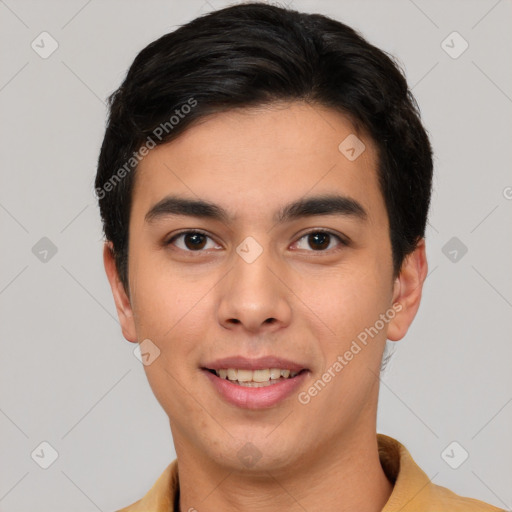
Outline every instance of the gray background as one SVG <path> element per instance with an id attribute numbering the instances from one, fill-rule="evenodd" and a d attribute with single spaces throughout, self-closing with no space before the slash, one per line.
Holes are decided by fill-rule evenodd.
<path id="1" fill-rule="evenodd" d="M 134 345 L 123 340 L 102 262 L 102 232 L 93 190 L 95 167 L 106 119 L 105 98 L 119 85 L 135 55 L 150 42 L 196 16 L 228 4 L 222 1 L 41 1 L 0 0 L 0 30 L 2 61 L 0 72 L 1 158 L 0 218 L 3 247 L 0 271 L 0 461 L 0 511 L 109 511 L 131 503 L 146 492 L 174 456 L 167 417 L 152 395 L 140 362 L 133 356 Z M 287 1 L 295 9 L 328 14 L 359 29 L 372 43 L 399 57 L 418 101 L 435 150 L 435 185 L 427 242 L 430 269 L 419 313 L 406 337 L 393 347 L 397 350 L 382 377 L 378 431 L 399 438 L 434 483 L 507 509 L 512 508 L 512 371 L 512 170 L 512 2 L 504 0 L 454 1 Z M 44 60 L 30 45 L 45 30 L 58 42 L 58 49 Z M 445 448 L 455 440 L 458 444 L 450 453 L 452 465 L 466 449 L 470 457 L 455 470 L 447 464 Z M 59 456 L 47 470 L 38 465 L 52 460 L 45 441 L 55 449 Z M 455 59 L 464 42 L 457 36 L 445 39 L 456 30 L 470 46 Z M 50 239 L 58 251 L 43 253 L 47 246 Z"/>

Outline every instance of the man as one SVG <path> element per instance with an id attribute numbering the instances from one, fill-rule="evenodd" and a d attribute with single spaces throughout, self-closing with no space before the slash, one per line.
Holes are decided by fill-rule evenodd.
<path id="1" fill-rule="evenodd" d="M 495 511 L 499 509 L 432 483 L 400 442 L 376 432 L 379 375 L 386 339 L 397 341 L 404 337 L 418 310 L 427 269 L 424 238 L 432 184 L 432 150 L 404 77 L 392 60 L 345 25 L 325 17 L 262 4 L 246 4 L 226 8 L 197 19 L 150 44 L 136 58 L 120 88 L 110 97 L 110 116 L 99 160 L 96 188 L 106 237 L 104 262 L 125 339 L 139 343 L 148 381 L 168 417 L 177 455 L 145 497 L 122 511 L 321 511 L 326 512 Z"/>

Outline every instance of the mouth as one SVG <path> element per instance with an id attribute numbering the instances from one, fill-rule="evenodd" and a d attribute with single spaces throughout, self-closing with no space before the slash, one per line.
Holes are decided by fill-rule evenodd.
<path id="1" fill-rule="evenodd" d="M 281 382 L 293 379 L 309 370 L 303 369 L 299 371 L 293 371 L 289 369 L 274 368 L 260 369 L 256 370 L 232 368 L 224 368 L 218 369 L 202 368 L 219 378 L 240 386 L 258 388 L 271 386 Z"/>
<path id="2" fill-rule="evenodd" d="M 292 370 L 288 368 L 264 368 L 260 367 L 256 369 L 238 368 L 223 368 L 224 363 L 217 369 L 204 367 L 200 368 L 214 390 L 225 402 L 242 409 L 263 410 L 275 407 L 305 385 L 309 370 L 296 368 Z"/>
<path id="3" fill-rule="evenodd" d="M 257 358 L 249 358 L 239 355 L 234 355 L 211 361 L 201 363 L 200 368 L 216 393 L 226 402 L 237 407 L 245 409 L 268 409 L 276 406 L 304 386 L 311 372 L 302 363 L 274 355 L 269 355 Z"/>

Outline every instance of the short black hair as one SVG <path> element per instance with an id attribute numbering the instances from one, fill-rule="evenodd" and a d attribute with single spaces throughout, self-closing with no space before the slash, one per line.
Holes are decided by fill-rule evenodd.
<path id="1" fill-rule="evenodd" d="M 302 13 L 292 9 L 261 3 L 247 3 L 228 7 L 203 15 L 152 42 L 137 55 L 120 87 L 109 98 L 109 117 L 99 157 L 95 186 L 106 239 L 112 242 L 116 266 L 122 283 L 128 292 L 128 249 L 129 225 L 135 170 L 148 148 L 173 140 L 205 116 L 238 108 L 269 105 L 279 102 L 301 101 L 330 108 L 345 115 L 358 133 L 368 134 L 377 148 L 379 185 L 385 202 L 389 220 L 394 276 L 398 275 L 405 257 L 413 251 L 424 236 L 431 196 L 433 164 L 431 147 L 427 133 L 421 122 L 419 108 L 407 84 L 403 71 L 393 57 L 369 43 L 353 28 L 323 15 Z"/>

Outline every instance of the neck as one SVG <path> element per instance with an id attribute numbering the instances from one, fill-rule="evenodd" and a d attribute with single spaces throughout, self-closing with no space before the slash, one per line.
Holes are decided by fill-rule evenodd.
<path id="1" fill-rule="evenodd" d="M 379 458 L 376 431 L 370 430 L 347 436 L 338 442 L 332 442 L 314 451 L 310 460 L 301 460 L 291 468 L 280 471 L 240 472 L 230 467 L 221 466 L 210 460 L 205 461 L 203 455 L 193 453 L 181 443 L 176 444 L 179 468 L 180 494 L 180 512 L 191 511 L 205 512 L 221 510 L 225 512 L 262 512 L 321 510 L 325 512 L 380 512 L 388 500 L 393 488 L 382 469 Z"/>

